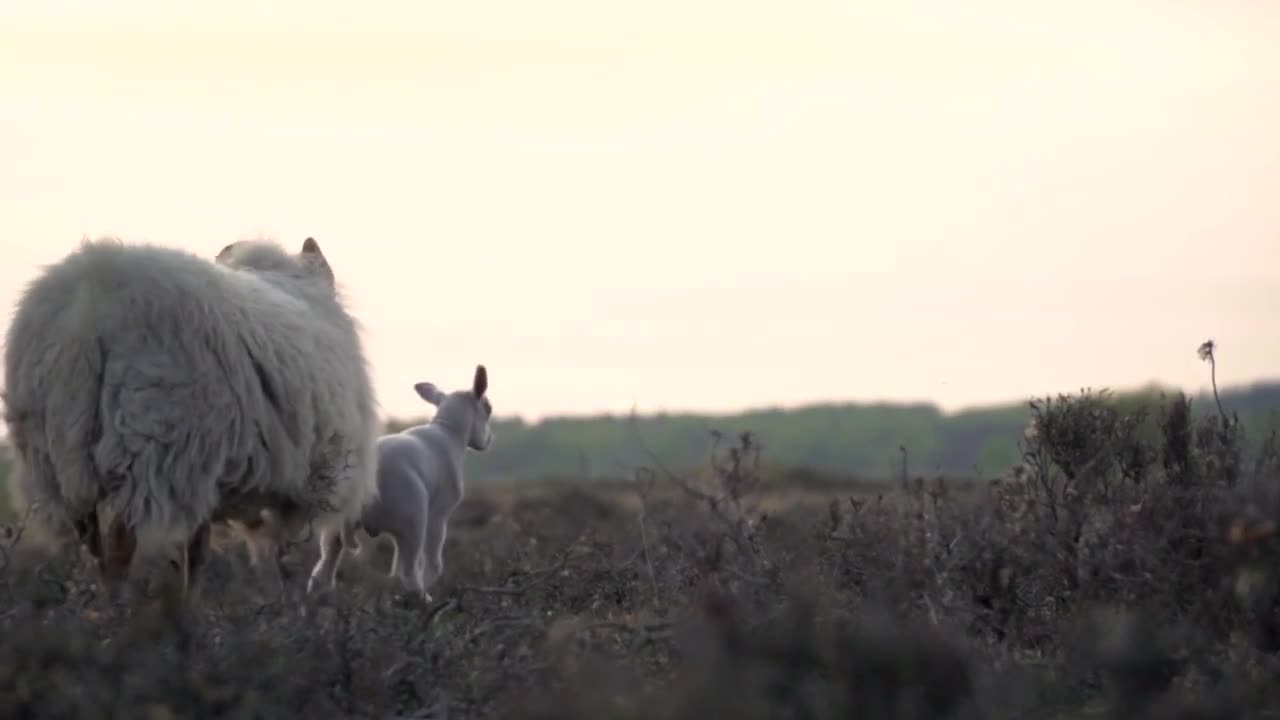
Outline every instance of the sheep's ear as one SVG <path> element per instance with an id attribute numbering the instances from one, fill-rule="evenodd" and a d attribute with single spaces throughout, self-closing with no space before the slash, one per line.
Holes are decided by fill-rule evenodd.
<path id="1" fill-rule="evenodd" d="M 477 365 L 473 383 L 473 393 L 477 399 L 483 397 L 487 389 L 488 384 L 487 371 L 484 365 Z"/>
<path id="2" fill-rule="evenodd" d="M 303 242 L 301 251 L 303 255 L 309 255 L 316 256 L 323 259 L 323 255 L 317 241 L 312 237 L 307 237 Z"/>
<path id="3" fill-rule="evenodd" d="M 317 241 L 312 237 L 307 237 L 303 243 L 300 255 L 303 260 L 319 270 L 331 280 L 334 278 L 334 274 Z"/>
<path id="4" fill-rule="evenodd" d="M 437 406 L 442 402 L 445 396 L 443 392 L 432 383 L 428 382 L 419 382 L 414 385 L 414 388 L 417 393 L 424 401 Z"/>

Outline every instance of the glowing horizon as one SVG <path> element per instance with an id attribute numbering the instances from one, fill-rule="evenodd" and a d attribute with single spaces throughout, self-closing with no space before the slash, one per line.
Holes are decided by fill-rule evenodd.
<path id="1" fill-rule="evenodd" d="M 268 234 L 288 246 L 317 237 L 362 322 L 383 410 L 400 418 L 425 412 L 412 383 L 465 384 L 477 362 L 489 366 L 496 413 L 526 418 L 637 412 L 725 412 L 830 402 L 932 402 L 947 411 L 1090 387 L 1135 388 L 1153 381 L 1197 392 L 1209 381 L 1194 348 L 1209 336 L 1220 341 L 1219 384 L 1231 388 L 1280 376 L 1280 336 L 1267 330 L 1280 277 L 1280 94 L 1280 6 L 1245 2 L 1014 3 L 1009 0 L 791 3 L 657 2 L 624 11 L 584 0 L 457 5 L 436 2 L 219 4 L 18 0 L 0 9 L 0 63 L 20 71 L 0 74 L 0 229 L 7 239 L 0 268 L 0 301 L 10 308 L 26 280 L 88 235 L 159 242 L 210 256 L 232 239 Z"/>

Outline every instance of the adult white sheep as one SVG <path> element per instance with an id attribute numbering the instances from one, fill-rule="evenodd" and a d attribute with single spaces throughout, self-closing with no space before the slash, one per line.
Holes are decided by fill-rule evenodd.
<path id="1" fill-rule="evenodd" d="M 495 437 L 490 425 L 492 406 L 486 394 L 488 383 L 486 367 L 478 365 L 470 389 L 446 394 L 430 382 L 419 382 L 413 387 L 422 399 L 438 408 L 430 422 L 378 438 L 378 497 L 348 530 L 362 529 L 372 537 L 389 534 L 395 542 L 395 551 L 389 575 L 417 590 L 428 603 L 432 599 L 428 591 L 443 572 L 443 550 L 449 518 L 464 496 L 464 463 L 467 449 L 483 452 L 490 448 Z M 327 578 L 329 588 L 334 586 L 343 549 L 356 556 L 362 550 L 352 531 L 342 538 L 331 531 L 322 531 L 321 556 L 307 584 L 310 593 L 321 578 Z"/>
<path id="2" fill-rule="evenodd" d="M 41 513 L 39 519 L 79 536 L 97 559 L 103 583 L 114 593 L 127 577 L 136 551 L 180 551 L 184 593 L 190 598 L 208 548 L 210 522 L 256 518 L 264 507 L 280 513 L 284 526 L 342 527 L 376 496 L 375 444 L 378 428 L 370 377 L 355 323 L 338 296 L 334 274 L 315 240 L 308 237 L 297 255 L 265 240 L 230 243 L 211 261 L 177 249 L 104 240 L 88 243 L 42 272 L 24 291 L 7 334 L 5 354 L 5 414 L 23 496 Z"/>

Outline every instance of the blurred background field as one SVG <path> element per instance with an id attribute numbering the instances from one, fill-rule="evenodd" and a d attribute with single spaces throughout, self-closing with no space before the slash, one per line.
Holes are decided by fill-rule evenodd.
<path id="1" fill-rule="evenodd" d="M 499 416 L 493 426 L 500 440 L 490 452 L 468 457 L 468 481 L 475 487 L 496 484 L 522 490 L 549 481 L 599 483 L 629 478 L 635 466 L 658 463 L 671 470 L 687 471 L 702 465 L 711 446 L 710 431 L 717 428 L 750 428 L 765 449 L 763 472 L 770 487 L 779 493 L 844 492 L 851 488 L 872 491 L 900 472 L 901 447 L 907 448 L 910 471 L 962 480 L 997 477 L 1021 460 L 1018 443 L 1031 415 L 1027 403 L 1015 403 L 949 414 L 927 404 L 900 405 L 888 404 L 837 404 L 709 416 L 672 414 L 601 417 L 548 418 L 532 424 Z M 1280 383 L 1264 383 L 1220 390 L 1222 404 L 1252 430 L 1243 440 L 1251 449 L 1280 424 Z M 1116 391 L 1112 396 L 1118 407 L 1127 408 L 1158 401 L 1165 390 L 1152 386 L 1138 390 Z M 1199 414 L 1216 412 L 1211 393 L 1192 397 L 1192 409 Z M 395 431 L 424 418 L 390 419 L 387 430 Z M 0 484 L 8 475 L 7 448 L 0 463 Z M 4 507 L 5 517 L 12 518 L 12 509 Z"/>

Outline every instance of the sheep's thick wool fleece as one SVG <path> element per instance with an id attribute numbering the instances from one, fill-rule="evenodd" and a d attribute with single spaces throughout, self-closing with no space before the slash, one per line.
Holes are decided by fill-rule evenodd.
<path id="1" fill-rule="evenodd" d="M 22 494 L 53 523 L 74 522 L 99 506 L 123 519 L 143 543 L 185 539 L 225 501 L 245 492 L 265 492 L 294 500 L 322 523 L 356 515 L 376 496 L 374 440 L 378 432 L 371 382 L 356 327 L 328 280 L 309 275 L 293 256 L 271 243 L 252 247 L 261 262 L 252 269 L 228 267 L 177 249 L 97 240 L 46 268 L 24 291 L 7 334 L 5 353 L 5 411 Z"/>

